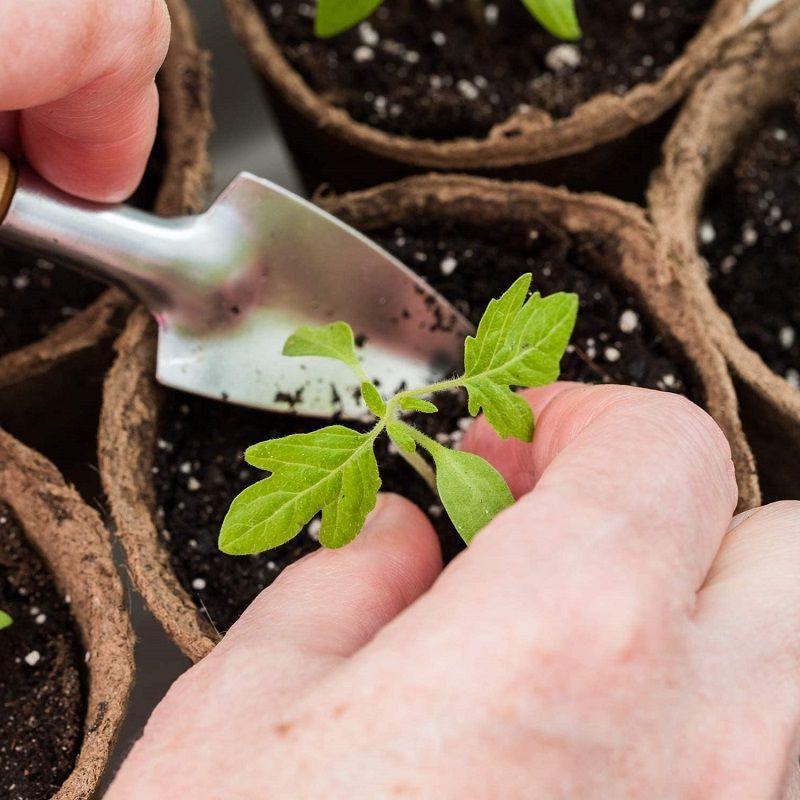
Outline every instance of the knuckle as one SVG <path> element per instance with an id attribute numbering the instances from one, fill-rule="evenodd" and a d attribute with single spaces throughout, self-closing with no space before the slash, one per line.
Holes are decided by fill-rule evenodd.
<path id="1" fill-rule="evenodd" d="M 520 656 L 516 669 L 518 676 L 527 679 L 541 671 L 543 665 L 552 665 L 554 677 L 568 673 L 577 682 L 607 681 L 610 676 L 627 674 L 658 659 L 676 630 L 678 617 L 673 606 L 656 589 L 657 585 L 647 576 L 625 570 L 624 574 L 592 577 L 572 585 L 567 591 L 563 583 L 553 592 L 554 602 L 539 610 L 529 625 L 517 627 L 521 647 L 516 648 Z"/>
<path id="2" fill-rule="evenodd" d="M 666 392 L 648 392 L 648 404 L 646 412 L 651 423 L 668 438 L 667 443 L 679 459 L 687 478 L 693 477 L 697 483 L 735 503 L 738 493 L 730 444 L 718 424 L 708 413 L 685 396 Z"/>

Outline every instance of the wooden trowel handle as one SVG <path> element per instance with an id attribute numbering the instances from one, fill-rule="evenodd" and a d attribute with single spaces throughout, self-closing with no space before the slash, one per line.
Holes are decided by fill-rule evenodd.
<path id="1" fill-rule="evenodd" d="M 0 222 L 2 222 L 8 210 L 15 191 L 17 180 L 17 173 L 10 159 L 0 151 Z"/>

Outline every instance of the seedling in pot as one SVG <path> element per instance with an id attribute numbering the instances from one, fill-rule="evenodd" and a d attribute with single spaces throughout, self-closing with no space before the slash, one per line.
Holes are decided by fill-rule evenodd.
<path id="1" fill-rule="evenodd" d="M 11 616 L 4 611 L 0 610 L 0 630 L 10 627 L 13 623 Z"/>
<path id="2" fill-rule="evenodd" d="M 367 18 L 382 4 L 383 0 L 317 0 L 317 8 L 315 22 L 315 35 L 325 38 L 331 37 L 343 32 Z M 560 39 L 575 41 L 582 36 L 575 8 L 574 0 L 520 0 L 545 29 Z M 482 0 L 460 0 L 473 6 L 482 4 Z"/>
<path id="3" fill-rule="evenodd" d="M 253 554 L 282 545 L 296 536 L 315 515 L 322 512 L 319 542 L 325 547 L 340 547 L 355 539 L 376 502 L 381 482 L 373 445 L 385 432 L 408 462 L 438 494 L 459 535 L 468 543 L 494 516 L 514 502 L 504 478 L 482 458 L 470 453 L 450 450 L 404 419 L 408 412 L 434 414 L 439 410 L 430 398 L 441 392 L 466 389 L 470 416 L 483 412 L 488 422 L 501 437 L 532 441 L 535 423 L 530 407 L 513 389 L 548 385 L 558 378 L 562 358 L 576 321 L 578 298 L 575 294 L 559 293 L 546 297 L 528 294 L 532 278 L 530 273 L 520 276 L 501 297 L 490 302 L 480 322 L 475 336 L 466 338 L 463 375 L 384 398 L 365 373 L 359 361 L 351 328 L 344 322 L 298 329 L 286 342 L 283 353 L 288 356 L 318 356 L 336 359 L 350 367 L 360 379 L 362 399 L 376 421 L 365 433 L 339 425 L 262 442 L 247 449 L 245 459 L 251 465 L 272 475 L 245 489 L 233 502 L 223 523 L 219 539 L 220 550 L 231 555 Z"/>

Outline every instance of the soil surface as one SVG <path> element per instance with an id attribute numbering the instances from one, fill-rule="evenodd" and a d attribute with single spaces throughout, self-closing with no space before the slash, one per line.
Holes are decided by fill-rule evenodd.
<path id="1" fill-rule="evenodd" d="M 430 223 L 413 229 L 394 228 L 369 234 L 419 273 L 477 322 L 490 298 L 500 295 L 521 272 L 533 271 L 535 288 L 546 294 L 561 290 L 577 291 L 582 299 L 576 332 L 562 368 L 564 379 L 635 384 L 694 395 L 686 383 L 692 378 L 674 362 L 635 298 L 622 286 L 612 286 L 599 270 L 599 264 L 617 261 L 615 242 L 598 237 L 570 238 L 543 220 L 538 226 L 495 225 L 487 232 L 464 225 Z M 170 391 L 165 393 L 157 445 L 155 481 L 159 524 L 180 580 L 220 631 L 226 631 L 261 589 L 270 584 L 283 568 L 318 546 L 315 537 L 320 523 L 313 521 L 294 541 L 260 556 L 235 558 L 221 554 L 216 547 L 220 523 L 234 496 L 262 475 L 243 461 L 243 450 L 252 443 L 292 433 L 319 429 L 321 421 L 269 414 Z M 378 454 L 385 489 L 405 495 L 427 512 L 438 531 L 447 559 L 463 546 L 435 498 L 419 478 L 382 438 Z M 456 445 L 469 423 L 464 397 L 458 394 L 437 396 L 440 413 L 434 416 L 418 415 L 417 424 L 444 443 Z"/>
<path id="2" fill-rule="evenodd" d="M 57 326 L 73 317 L 97 299 L 105 289 L 104 284 L 87 278 L 48 259 L 11 247 L 0 245 L 0 356 L 30 344 L 51 333 Z M 140 208 L 152 208 L 158 188 L 162 169 L 163 149 L 158 141 L 141 186 L 130 202 Z"/>
<path id="3" fill-rule="evenodd" d="M 657 81 L 698 31 L 713 4 L 711 0 L 609 0 L 601 4 L 576 0 L 584 36 L 578 43 L 563 43 L 542 29 L 519 0 L 428 0 L 387 0 L 365 23 L 327 41 L 313 36 L 314 3 L 303 0 L 256 0 L 272 34 L 291 64 L 314 90 L 357 120 L 394 134 L 439 140 L 485 136 L 491 128 L 519 110 L 543 109 L 555 117 L 567 117 L 576 106 L 602 91 L 623 95 L 637 83 Z"/>
<path id="4" fill-rule="evenodd" d="M 703 254 L 709 263 L 711 287 L 721 306 L 732 318 L 740 335 L 748 345 L 761 355 L 769 366 L 796 386 L 800 388 L 800 95 L 799 91 L 793 102 L 772 112 L 766 119 L 756 135 L 746 143 L 710 193 L 698 234 Z"/>
<path id="5" fill-rule="evenodd" d="M 82 742 L 86 700 L 84 674 L 84 652 L 68 606 L 61 598 L 44 563 L 29 544 L 9 508 L 0 503 L 0 608 L 12 616 L 14 625 L 0 632 L 0 797 L 10 800 L 47 800 L 57 791 L 72 771 Z"/>

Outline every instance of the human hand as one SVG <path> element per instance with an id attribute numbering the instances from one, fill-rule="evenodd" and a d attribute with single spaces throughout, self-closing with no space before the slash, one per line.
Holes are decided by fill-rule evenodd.
<path id="1" fill-rule="evenodd" d="M 396 496 L 385 496 L 360 537 L 341 551 L 317 551 L 285 571 L 255 602 L 214 651 L 178 681 L 157 709 L 106 800 L 317 798 L 653 798 L 749 799 L 778 797 L 795 781 L 800 721 L 800 504 L 783 503 L 734 517 L 736 489 L 728 445 L 708 415 L 679 396 L 621 387 L 581 387 L 563 384 L 528 393 L 539 423 L 533 445 L 499 441 L 482 420 L 473 427 L 464 444 L 488 457 L 505 475 L 519 501 L 495 519 L 442 574 L 436 535 L 420 511 Z"/>
<path id="2" fill-rule="evenodd" d="M 158 97 L 154 79 L 167 51 L 169 40 L 169 17 L 164 0 L 27 0 L 3 4 L 0 20 L 0 150 L 15 155 L 22 153 L 37 172 L 63 190 L 90 200 L 113 202 L 124 200 L 139 184 L 154 140 L 158 113 Z"/>

